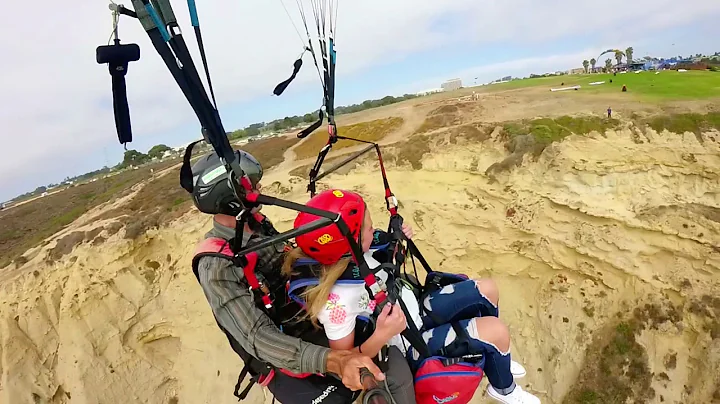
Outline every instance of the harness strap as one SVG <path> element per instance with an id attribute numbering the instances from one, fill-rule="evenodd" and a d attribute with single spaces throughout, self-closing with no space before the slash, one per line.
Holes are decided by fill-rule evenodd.
<path id="1" fill-rule="evenodd" d="M 407 246 L 409 251 L 412 256 L 417 258 L 420 262 L 424 268 L 428 273 L 433 272 L 433 270 L 427 261 L 421 253 L 414 242 L 408 238 L 407 242 Z"/>
<path id="2" fill-rule="evenodd" d="M 250 390 L 256 382 L 253 378 L 252 378 L 246 387 L 239 395 L 235 393 L 235 395 L 238 399 L 238 401 L 241 401 L 245 399 L 249 393 Z M 240 386 L 235 386 L 238 387 Z"/>
<path id="3" fill-rule="evenodd" d="M 431 356 L 431 353 L 419 330 L 418 330 L 406 305 L 400 297 L 397 300 L 407 319 L 407 328 L 400 334 L 406 338 L 411 345 L 417 350 L 422 357 L 427 358 Z"/>
<path id="4" fill-rule="evenodd" d="M 272 302 L 270 298 L 270 292 L 266 285 L 260 283 L 256 276 L 255 271 L 258 258 L 257 252 L 253 252 L 241 257 L 235 255 L 233 259 L 237 264 L 241 264 L 245 276 L 251 289 L 256 296 L 259 296 L 265 309 L 269 310 L 273 308 Z M 262 222 L 266 217 L 259 215 L 254 216 L 249 209 L 243 209 L 236 217 L 235 236 L 232 242 L 232 250 L 234 253 L 243 249 L 243 240 L 245 224 L 251 219 Z"/>
<path id="5" fill-rule="evenodd" d="M 459 322 L 451 322 L 451 325 L 456 334 L 456 339 L 449 345 L 442 348 L 441 353 L 444 358 L 441 362 L 446 366 L 450 366 L 461 362 L 471 358 L 478 360 L 482 358 L 482 354 L 476 354 L 457 356 L 448 355 L 448 350 L 451 348 L 464 352 L 468 352 L 470 341 L 470 337 L 466 329 L 460 326 Z M 461 346 L 465 344 L 465 348 Z M 455 348 L 460 345 L 460 348 Z"/>
<path id="6" fill-rule="evenodd" d="M 249 365 L 245 364 L 240 373 L 236 384 L 234 390 L 234 396 L 238 398 L 239 401 L 244 399 L 247 395 L 249 388 L 246 388 L 242 393 L 239 393 L 240 388 L 242 383 L 246 377 L 249 371 Z M 252 379 L 248 387 L 251 387 L 254 382 Z"/>

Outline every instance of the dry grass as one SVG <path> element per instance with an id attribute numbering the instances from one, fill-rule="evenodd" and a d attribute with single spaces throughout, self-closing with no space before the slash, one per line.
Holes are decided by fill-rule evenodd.
<path id="1" fill-rule="evenodd" d="M 447 104 L 439 107 L 430 112 L 425 120 L 419 128 L 418 127 L 417 133 L 425 133 L 462 123 L 462 119 L 460 113 L 460 106 L 455 104 Z"/>
<path id="2" fill-rule="evenodd" d="M 422 159 L 424 155 L 431 152 L 431 144 L 432 140 L 430 136 L 426 135 L 415 135 L 403 142 L 393 145 L 394 147 L 386 153 L 383 154 L 388 162 L 398 165 L 408 164 L 415 170 L 422 169 Z"/>
<path id="3" fill-rule="evenodd" d="M 311 163 L 313 164 L 308 164 L 297 167 L 289 172 L 289 176 L 296 176 L 301 178 L 308 179 L 309 177 L 309 173 L 315 163 Z M 341 161 L 348 156 L 337 156 L 332 158 L 325 158 L 320 171 L 321 173 L 326 169 L 333 167 L 337 163 Z M 354 167 L 357 161 L 353 161 L 346 166 Z"/>
<path id="4" fill-rule="evenodd" d="M 399 128 L 404 122 L 403 118 L 397 117 L 391 117 L 340 127 L 338 129 L 338 135 L 372 142 L 377 142 Z M 314 132 L 298 146 L 294 150 L 298 160 L 316 157 L 321 148 L 327 143 L 328 136 L 326 130 L 322 129 Z M 337 150 L 358 145 L 358 142 L 346 140 L 339 140 L 333 146 L 333 150 Z"/>
<path id="5" fill-rule="evenodd" d="M 593 342 L 588 346 L 585 360 L 586 366 L 581 370 L 576 383 L 563 401 L 564 403 L 591 404 L 623 404 L 627 402 L 649 402 L 655 398 L 655 392 L 651 387 L 653 375 L 649 368 L 647 354 L 645 348 L 637 342 L 636 336 L 648 329 L 658 332 L 665 323 L 679 324 L 683 318 L 683 306 L 676 306 L 668 300 L 660 300 L 636 307 L 632 313 L 632 317 L 628 318 L 626 313 L 618 313 L 618 318 L 625 317 L 625 320 L 595 332 Z M 720 298 L 704 297 L 696 306 L 709 313 L 708 317 L 713 318 L 720 313 Z M 665 365 L 667 369 L 674 369 L 676 365 L 676 355 L 665 357 Z M 662 372 L 657 377 L 669 381 L 667 374 Z M 688 311 L 693 312 L 692 303 Z"/>
<path id="6" fill-rule="evenodd" d="M 172 171 L 147 183 L 130 201 L 119 207 L 102 214 L 99 218 L 103 219 L 110 218 L 118 218 L 118 222 L 126 228 L 125 238 L 133 239 L 143 234 L 149 229 L 158 227 L 180 217 L 193 206 L 189 195 L 179 184 L 179 169 L 173 169 Z"/>
<path id="7" fill-rule="evenodd" d="M 151 169 L 157 172 L 182 162 L 177 159 L 134 170 L 130 170 L 109 178 L 69 188 L 61 192 L 0 212 L 0 268 L 13 261 L 18 265 L 24 264 L 21 254 L 57 232 L 94 207 L 122 196 L 133 186 L 152 176 Z M 119 217 L 119 223 L 106 229 L 109 234 L 115 234 L 122 226 L 126 227 L 126 238 L 135 238 L 149 229 L 176 218 L 186 212 L 192 205 L 190 197 L 179 185 L 179 167 L 150 182 L 130 201 L 124 206 L 102 214 L 99 219 Z M 292 137 L 266 139 L 250 143 L 242 148 L 251 153 L 268 169 L 282 162 L 284 151 L 296 144 L 299 139 Z M 78 244 L 89 240 L 98 245 L 105 240 L 97 235 L 101 229 L 90 232 L 74 232 L 60 239 L 49 255 L 49 259 L 57 259 L 68 253 Z"/>
<path id="8" fill-rule="evenodd" d="M 284 137 L 278 137 L 253 141 L 239 148 L 253 155 L 261 164 L 264 170 L 267 170 L 283 162 L 283 153 L 301 140 L 294 136 L 286 136 Z"/>
<path id="9" fill-rule="evenodd" d="M 456 144 L 465 142 L 472 143 L 479 143 L 489 139 L 494 129 L 495 129 L 494 125 L 466 124 L 451 129 L 448 140 L 450 144 Z"/>
<path id="10" fill-rule="evenodd" d="M 60 192 L 46 196 L 0 212 L 0 268 L 15 260 L 17 264 L 22 264 L 23 259 L 17 260 L 25 251 L 39 244 L 45 239 L 54 234 L 94 207 L 117 198 L 128 192 L 131 187 L 141 181 L 151 176 L 151 169 L 157 171 L 178 163 L 177 159 L 135 170 L 129 170 L 109 178 L 68 188 Z"/>

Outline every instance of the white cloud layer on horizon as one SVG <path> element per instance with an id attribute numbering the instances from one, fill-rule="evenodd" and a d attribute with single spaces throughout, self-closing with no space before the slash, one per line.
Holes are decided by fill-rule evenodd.
<path id="1" fill-rule="evenodd" d="M 96 1 L 81 7 L 58 7 L 46 0 L 34 4 L 33 24 L 0 24 L 0 54 L 4 56 L 0 78 L 0 117 L 6 150 L 23 150 L 5 155 L 0 162 L 0 171 L 7 174 L 15 167 L 23 167 L 23 174 L 3 175 L 1 187 L 17 188 L 22 175 L 34 180 L 22 189 L 29 190 L 48 181 L 36 182 L 39 175 L 61 171 L 53 167 L 68 167 L 88 153 L 116 141 L 111 104 L 110 81 L 106 66 L 95 64 L 94 49 L 108 39 L 111 29 L 110 14 L 105 1 Z M 600 4 L 561 0 L 548 4 L 530 0 L 509 0 L 501 2 L 416 0 L 371 0 L 356 2 L 339 0 L 337 47 L 344 57 L 337 75 L 346 76 L 420 52 L 457 44 L 460 37 L 463 44 L 535 44 L 579 34 L 601 33 L 605 42 L 622 41 L 627 33 L 640 38 L 643 32 L 663 29 L 720 13 L 720 2 L 704 0 L 678 2 L 671 0 L 606 1 Z M 218 102 L 224 105 L 270 96 L 273 87 L 288 75 L 302 45 L 279 0 L 216 0 L 197 3 L 199 16 Z M 130 64 L 128 76 L 128 94 L 135 138 L 146 137 L 195 122 L 193 113 L 137 21 L 123 16 L 119 29 L 122 43 L 138 43 L 141 48 L 141 60 Z M 200 61 L 185 2 L 174 1 L 173 6 L 196 62 Z M 308 59 L 292 90 L 317 82 L 317 73 Z M 517 67 L 518 60 L 469 70 L 460 73 L 478 76 L 482 73 Z M 579 55 L 561 55 L 541 59 L 551 70 L 566 69 L 563 65 Z M 5 4 L 6 15 L 24 15 L 28 6 L 20 1 Z M 587 24 L 605 10 L 622 10 L 599 24 Z M 297 25 L 300 21 L 294 0 L 284 0 Z M 530 57 L 526 63 L 538 62 Z M 26 164 L 36 160 L 43 164 Z M 23 147 L 28 143 L 39 147 Z"/>

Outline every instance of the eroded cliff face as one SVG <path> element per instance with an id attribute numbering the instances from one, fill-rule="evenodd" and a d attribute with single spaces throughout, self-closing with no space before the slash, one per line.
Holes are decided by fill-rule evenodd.
<path id="1" fill-rule="evenodd" d="M 663 133 L 622 131 L 571 137 L 549 146 L 537 159 L 525 156 L 518 168 L 486 174 L 487 168 L 509 156 L 496 131 L 485 141 L 434 139 L 416 171 L 404 163 L 388 168 L 392 189 L 402 202 L 401 213 L 415 227 L 419 246 L 438 269 L 497 279 L 501 289 L 501 318 L 509 324 L 513 339 L 512 355 L 529 369 L 523 383 L 546 403 L 599 402 L 706 403 L 719 398 L 720 379 L 720 136 L 714 132 L 701 137 Z M 48 264 L 43 258 L 54 245 L 52 241 L 22 268 L 22 274 L 2 284 L 0 312 L 0 401 L 10 403 L 235 403 L 232 392 L 241 364 L 214 323 L 209 307 L 189 267 L 193 246 L 209 227 L 210 219 L 193 212 L 132 242 L 122 239 L 122 230 L 100 245 L 83 244 L 62 258 Z M 354 189 L 366 195 L 377 227 L 382 227 L 386 216 L 379 173 L 367 162 L 348 175 L 328 176 L 324 185 Z M 298 201 L 306 201 L 305 184 L 283 172 L 270 173 L 264 183 L 271 193 Z M 284 230 L 292 224 L 293 212 L 267 207 L 263 210 Z M 97 223 L 81 220 L 74 230 L 90 231 Z M 254 388 L 250 402 L 265 402 L 262 390 Z M 474 402 L 490 402 L 482 390 L 477 393 Z"/>

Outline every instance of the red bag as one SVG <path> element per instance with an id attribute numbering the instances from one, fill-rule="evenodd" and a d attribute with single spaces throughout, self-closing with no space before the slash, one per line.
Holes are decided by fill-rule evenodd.
<path id="1" fill-rule="evenodd" d="M 483 377 L 484 357 L 475 363 L 465 362 L 449 363 L 446 358 L 436 356 L 423 360 L 415 374 L 414 385 L 417 404 L 465 404 L 470 401 L 478 388 Z"/>

